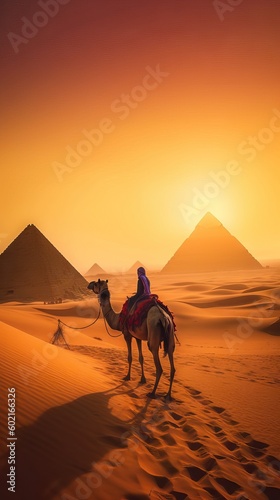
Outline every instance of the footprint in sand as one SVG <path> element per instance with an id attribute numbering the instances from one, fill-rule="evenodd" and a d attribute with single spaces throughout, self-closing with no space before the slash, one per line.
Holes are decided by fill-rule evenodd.
<path id="1" fill-rule="evenodd" d="M 214 458 L 210 457 L 203 460 L 203 465 L 206 471 L 208 472 L 212 471 L 212 470 L 217 468 L 217 462 Z"/>
<path id="2" fill-rule="evenodd" d="M 188 424 L 186 424 L 182 427 L 183 433 L 184 431 L 187 435 L 188 433 L 188 437 L 193 440 L 196 440 L 198 437 L 197 431 L 190 425 Z"/>
<path id="3" fill-rule="evenodd" d="M 272 471 L 276 471 L 277 474 L 280 475 L 280 460 L 275 457 L 271 455 L 267 455 L 265 459 L 271 470 Z"/>
<path id="4" fill-rule="evenodd" d="M 238 447 L 239 446 L 235 443 L 231 441 L 226 440 L 223 444 L 229 451 L 233 451 L 237 449 Z"/>
<path id="5" fill-rule="evenodd" d="M 140 396 L 135 393 L 131 393 L 130 396 L 132 398 L 136 399 L 140 399 Z"/>
<path id="6" fill-rule="evenodd" d="M 230 495 L 236 494 L 239 490 L 241 493 L 241 490 L 240 485 L 228 479 L 224 478 L 216 477 L 215 480 L 218 484 L 222 486 L 226 492 Z"/>
<path id="7" fill-rule="evenodd" d="M 170 426 L 170 422 L 166 420 L 167 421 L 165 421 L 158 425 L 158 429 L 162 432 L 164 432 L 168 431 Z"/>
<path id="8" fill-rule="evenodd" d="M 198 441 L 186 441 L 187 444 L 190 449 L 190 450 L 195 451 L 197 451 L 201 449 L 202 448 L 204 448 L 202 444 Z"/>
<path id="9" fill-rule="evenodd" d="M 172 488 L 172 484 L 167 477 L 159 476 L 154 476 L 154 479 L 158 487 L 162 488 L 163 489 L 170 489 Z"/>
<path id="10" fill-rule="evenodd" d="M 239 435 L 243 438 L 245 439 L 251 437 L 251 435 L 249 433 L 245 432 L 241 432 L 237 435 Z"/>
<path id="11" fill-rule="evenodd" d="M 205 406 L 210 406 L 208 405 L 212 404 L 212 401 L 208 399 L 201 399 L 200 403 Z"/>
<path id="12" fill-rule="evenodd" d="M 224 412 L 225 410 L 225 408 L 217 406 L 211 406 L 212 410 L 213 410 L 217 413 L 220 414 Z"/>
<path id="13" fill-rule="evenodd" d="M 230 425 L 235 426 L 239 424 L 240 423 L 230 418 L 228 419 L 227 420 L 227 421 Z"/>
<path id="14" fill-rule="evenodd" d="M 226 437 L 226 436 L 225 432 L 221 430 L 221 431 L 216 433 L 216 436 L 220 439 L 222 439 Z"/>
<path id="15" fill-rule="evenodd" d="M 194 389 L 190 388 L 189 391 L 190 392 L 192 396 L 196 397 L 200 395 L 201 393 L 201 391 Z"/>
<path id="16" fill-rule="evenodd" d="M 212 429 L 212 431 L 216 434 L 222 431 L 222 428 L 216 425 L 216 423 L 212 421 L 210 421 L 210 422 L 206 424 L 206 425 Z"/>
<path id="17" fill-rule="evenodd" d="M 268 448 L 269 445 L 266 443 L 260 441 L 254 440 L 253 439 L 248 443 L 246 444 L 252 448 L 261 449 Z"/>
<path id="18" fill-rule="evenodd" d="M 256 458 L 258 458 L 263 457 L 266 453 L 268 446 L 268 444 L 252 439 L 250 435 L 246 435 L 248 433 L 243 433 L 247 436 L 245 436 L 245 440 L 249 454 L 249 456 Z M 246 438 L 249 437 L 250 441 Z"/>
<path id="19" fill-rule="evenodd" d="M 196 482 L 200 481 L 207 473 L 207 471 L 195 466 L 188 466 L 190 467 L 185 467 L 185 470 L 191 479 Z"/>
<path id="20" fill-rule="evenodd" d="M 258 468 L 254 463 L 250 462 L 249 463 L 243 464 L 242 465 L 245 471 L 249 473 L 250 474 L 251 474 L 255 473 L 258 469 Z"/>
<path id="21" fill-rule="evenodd" d="M 179 414 L 174 412 L 170 412 L 170 414 L 174 420 L 178 421 L 184 418 L 183 417 L 183 416 Z"/>
<path id="22" fill-rule="evenodd" d="M 171 446 L 176 445 L 176 442 L 174 438 L 169 434 L 165 434 L 161 436 L 163 437 L 162 438 L 167 445 Z"/>

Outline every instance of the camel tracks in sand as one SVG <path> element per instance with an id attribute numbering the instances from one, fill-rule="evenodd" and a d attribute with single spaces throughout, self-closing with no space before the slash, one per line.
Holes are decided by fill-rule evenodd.
<path id="1" fill-rule="evenodd" d="M 143 445 L 149 455 L 157 459 L 157 465 L 153 465 L 148 461 L 143 462 L 145 454 L 143 447 L 141 453 L 140 467 L 152 476 L 158 487 L 166 491 L 166 495 L 155 490 L 151 494 L 150 498 L 194 499 L 199 498 L 204 500 L 219 499 L 258 499 L 262 500 L 279 499 L 275 495 L 280 493 L 279 463 L 276 458 L 268 454 L 268 445 L 264 442 L 253 439 L 250 433 L 238 429 L 239 425 L 223 407 L 217 405 L 203 396 L 202 392 L 190 386 L 184 386 L 189 396 L 186 403 L 177 404 L 175 401 L 165 406 L 161 400 L 154 401 L 153 413 L 157 406 L 161 418 L 156 422 L 149 421 L 148 415 L 151 407 L 145 415 L 145 424 L 149 432 L 153 434 L 153 438 L 150 442 L 144 440 Z M 201 412 L 200 408 L 209 410 L 208 414 Z"/>

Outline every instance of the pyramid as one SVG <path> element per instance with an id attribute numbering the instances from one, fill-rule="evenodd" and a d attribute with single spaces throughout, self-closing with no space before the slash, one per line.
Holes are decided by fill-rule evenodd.
<path id="1" fill-rule="evenodd" d="M 96 262 L 86 273 L 85 276 L 89 276 L 104 275 L 106 274 L 106 271 L 100 267 Z"/>
<path id="2" fill-rule="evenodd" d="M 88 283 L 85 279 L 64 257 L 33 224 L 27 226 L 7 248 L 0 256 L 0 302 L 13 301 L 21 301 L 25 302 L 34 301 L 60 301 L 60 299 L 71 299 L 80 298 L 88 293 L 87 287 Z"/>
<path id="3" fill-rule="evenodd" d="M 137 269 L 140 267 L 144 267 L 147 272 L 148 272 L 148 270 L 140 261 L 136 261 L 131 267 L 127 272 L 126 270 L 126 274 L 135 274 L 137 273 Z"/>
<path id="4" fill-rule="evenodd" d="M 190 235 L 179 248 L 162 270 L 161 273 L 177 274 L 181 273 L 202 272 L 258 269 L 262 268 L 261 264 L 257 261 L 235 237 L 231 235 L 227 229 L 222 225 L 218 219 L 208 212 L 201 220 Z"/>

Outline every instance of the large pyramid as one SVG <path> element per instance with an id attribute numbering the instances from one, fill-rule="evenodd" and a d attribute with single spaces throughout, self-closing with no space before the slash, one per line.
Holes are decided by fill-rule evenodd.
<path id="1" fill-rule="evenodd" d="M 196 272 L 226 271 L 231 270 L 246 270 L 262 268 L 261 264 L 257 261 L 235 237 L 231 235 L 227 229 L 210 213 L 208 212 L 201 220 L 188 238 L 184 242 L 165 266 L 161 272 L 165 273 L 174 274 Z"/>
<path id="2" fill-rule="evenodd" d="M 88 293 L 87 287 L 88 283 L 85 279 L 64 257 L 33 224 L 27 226 L 7 248 L 0 256 L 0 302 L 13 301 L 21 301 L 25 302 L 34 301 L 55 301 L 61 299 L 71 299 L 80 298 Z"/>

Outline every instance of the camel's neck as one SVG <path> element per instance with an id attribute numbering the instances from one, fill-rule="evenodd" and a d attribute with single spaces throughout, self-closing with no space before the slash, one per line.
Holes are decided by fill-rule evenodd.
<path id="1" fill-rule="evenodd" d="M 115 330 L 121 330 L 120 326 L 119 321 L 120 314 L 115 312 L 112 307 L 110 302 L 110 298 L 106 298 L 105 300 L 102 300 L 101 305 L 103 313 L 104 316 L 107 322 L 110 327 L 111 328 Z"/>

